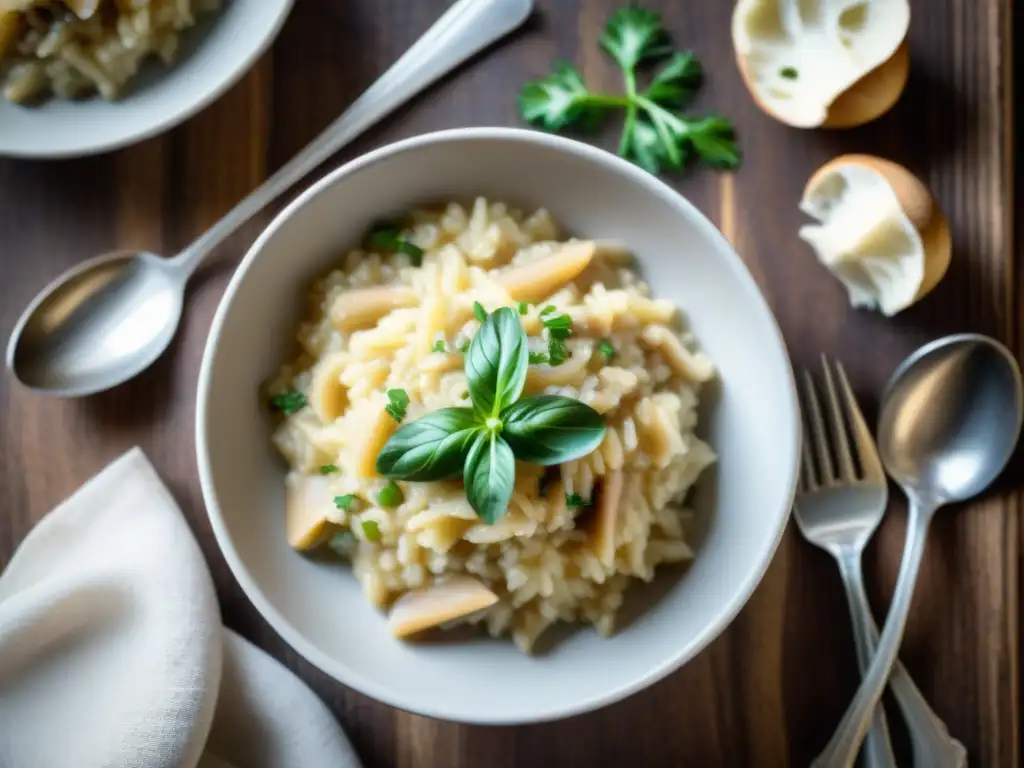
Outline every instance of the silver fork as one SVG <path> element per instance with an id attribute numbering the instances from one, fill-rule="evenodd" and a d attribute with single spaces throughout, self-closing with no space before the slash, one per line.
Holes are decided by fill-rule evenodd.
<path id="1" fill-rule="evenodd" d="M 823 357 L 825 411 L 811 375 L 805 370 L 802 409 L 804 414 L 803 469 L 794 511 L 797 526 L 807 540 L 830 553 L 837 560 L 846 592 L 853 628 L 858 663 L 862 676 L 870 663 L 880 636 L 865 591 L 862 566 L 862 553 L 884 515 L 888 499 L 888 486 L 872 435 L 866 424 L 841 365 Z M 898 659 L 888 681 L 904 716 L 911 739 L 915 768 L 962 768 L 967 765 L 965 747 L 950 735 L 946 726 L 931 709 Z M 878 707 L 862 752 L 864 768 L 896 768 L 883 707 Z"/>

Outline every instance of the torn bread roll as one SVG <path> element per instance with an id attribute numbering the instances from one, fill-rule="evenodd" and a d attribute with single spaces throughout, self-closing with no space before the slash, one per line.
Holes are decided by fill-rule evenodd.
<path id="1" fill-rule="evenodd" d="M 734 11 L 732 29 L 733 44 L 742 78 L 759 107 L 779 121 L 798 128 L 842 128 L 863 125 L 881 116 L 897 102 L 905 87 L 909 72 L 909 51 L 906 42 L 911 10 L 906 0 L 739 0 Z"/>
<path id="2" fill-rule="evenodd" d="M 846 285 L 853 306 L 877 309 L 890 316 L 902 311 L 929 293 L 946 273 L 951 257 L 951 235 L 947 220 L 927 187 L 904 167 L 882 159 L 864 155 L 847 155 L 835 159 L 816 172 L 806 185 L 800 209 L 819 223 L 801 227 L 800 237 L 811 245 L 821 262 Z"/>

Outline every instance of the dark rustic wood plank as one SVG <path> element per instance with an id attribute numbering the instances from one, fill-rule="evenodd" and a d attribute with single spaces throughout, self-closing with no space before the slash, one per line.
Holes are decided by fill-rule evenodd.
<path id="1" fill-rule="evenodd" d="M 802 133 L 777 124 L 757 110 L 738 78 L 729 41 L 731 3 L 648 0 L 664 14 L 681 45 L 695 48 L 709 77 L 695 110 L 716 110 L 737 120 L 747 160 L 735 177 L 698 171 L 671 182 L 717 222 L 740 252 L 775 310 L 797 365 L 811 365 L 822 351 L 844 359 L 869 412 L 897 360 L 923 341 L 954 330 L 979 330 L 998 336 L 1024 357 L 1023 252 L 1014 232 L 1011 0 L 913 0 L 913 74 L 905 97 L 891 114 L 860 130 L 832 133 Z M 138 380 L 114 392 L 77 402 L 43 400 L 0 380 L 0 568 L 36 520 L 117 454 L 137 443 L 146 450 L 180 501 L 213 569 L 226 621 L 295 668 L 342 719 L 367 765 L 412 768 L 629 765 L 780 766 L 805 764 L 829 737 L 857 683 L 849 624 L 833 562 L 789 532 L 758 591 L 730 629 L 677 674 L 625 702 L 563 722 L 517 728 L 465 727 L 398 712 L 338 685 L 295 656 L 258 616 L 230 575 L 209 531 L 197 482 L 192 431 L 195 380 L 210 319 L 233 266 L 272 210 L 230 241 L 190 289 L 188 314 L 173 349 Z M 56 163 L 0 161 L 0 335 L 5 339 L 23 305 L 48 279 L 87 255 L 122 246 L 170 252 L 183 246 L 314 136 L 384 70 L 446 8 L 447 0 L 302 0 L 274 48 L 238 86 L 192 121 L 164 136 L 104 157 Z M 941 515 L 931 540 L 902 655 L 927 696 L 971 753 L 972 766 L 1020 765 L 1022 528 L 1020 483 L 1008 482 L 983 501 Z M 795 207 L 804 182 L 823 161 L 848 150 L 876 153 L 903 163 L 927 180 L 951 219 L 956 249 L 950 275 L 930 299 L 893 321 L 848 309 L 841 291 L 794 236 L 802 218 Z M 524 79 L 544 73 L 557 58 L 575 60 L 592 83 L 617 89 L 620 75 L 593 43 L 618 0 L 539 0 L 540 12 L 526 30 L 403 109 L 315 174 L 383 143 L 422 132 L 463 125 L 517 125 L 514 94 Z M 871 596 L 880 615 L 892 589 L 906 522 L 899 498 L 870 553 Z M 617 138 L 611 125 L 595 141 L 611 149 Z"/>

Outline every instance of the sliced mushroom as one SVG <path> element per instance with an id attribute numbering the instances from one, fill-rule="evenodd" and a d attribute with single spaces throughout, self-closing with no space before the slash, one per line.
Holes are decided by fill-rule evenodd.
<path id="1" fill-rule="evenodd" d="M 404 638 L 458 619 L 464 618 L 489 607 L 498 601 L 498 597 L 479 581 L 469 576 L 459 575 L 437 583 L 427 588 L 408 592 L 395 602 L 389 614 L 389 628 L 395 637 Z"/>
<path id="2" fill-rule="evenodd" d="M 700 382 L 706 382 L 714 377 L 714 368 L 710 361 L 702 355 L 696 354 L 686 349 L 679 337 L 668 328 L 663 326 L 652 325 L 645 328 L 641 335 L 641 339 L 649 348 L 659 351 L 663 356 L 668 364 L 679 374 L 693 381 Z"/>
<path id="3" fill-rule="evenodd" d="M 330 424 L 340 417 L 348 403 L 347 391 L 340 379 L 340 375 L 347 362 L 347 355 L 342 351 L 327 356 L 319 362 L 313 370 L 309 396 L 309 405 L 322 423 Z"/>
<path id="4" fill-rule="evenodd" d="M 326 515 L 332 508 L 333 498 L 330 477 L 316 475 L 312 476 L 294 475 L 289 476 L 286 486 L 286 535 L 288 543 L 296 550 L 305 551 L 312 550 L 322 543 L 330 531 L 331 524 Z"/>
<path id="5" fill-rule="evenodd" d="M 373 326 L 377 321 L 395 309 L 415 306 L 419 300 L 415 290 L 406 286 L 377 286 L 347 291 L 337 296 L 330 309 L 330 317 L 333 325 L 340 331 L 349 332 Z"/>
<path id="6" fill-rule="evenodd" d="M 384 410 L 383 402 L 378 409 L 373 409 L 364 429 L 359 431 L 354 449 L 352 470 L 355 475 L 362 478 L 370 478 L 377 477 L 376 462 L 382 448 L 396 430 L 398 425 L 392 416 Z"/>
<path id="7" fill-rule="evenodd" d="M 592 261 L 597 250 L 596 244 L 591 241 L 574 241 L 565 244 L 556 252 L 533 263 L 512 267 L 498 275 L 497 280 L 515 301 L 539 301 L 550 296 L 566 284 L 577 278 Z"/>
<path id="8" fill-rule="evenodd" d="M 640 441 L 644 448 L 646 454 L 652 459 L 655 466 L 661 468 L 667 466 L 671 459 L 673 437 L 667 417 L 648 397 L 638 404 L 636 414 Z"/>
<path id="9" fill-rule="evenodd" d="M 599 488 L 596 510 L 592 523 L 592 545 L 599 562 L 607 568 L 613 567 L 617 544 L 617 533 L 624 483 L 624 476 L 622 470 L 613 470 L 606 475 Z"/>

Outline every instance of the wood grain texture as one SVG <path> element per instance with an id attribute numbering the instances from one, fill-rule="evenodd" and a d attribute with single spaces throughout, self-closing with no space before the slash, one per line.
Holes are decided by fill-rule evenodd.
<path id="1" fill-rule="evenodd" d="M 893 112 L 857 131 L 806 133 L 781 126 L 758 111 L 739 80 L 729 40 L 730 1 L 649 0 L 665 17 L 680 44 L 696 50 L 709 79 L 694 109 L 730 115 L 738 124 L 747 161 L 735 177 L 697 171 L 671 182 L 725 230 L 743 257 L 778 317 L 796 365 L 813 365 L 823 351 L 844 361 L 869 413 L 896 362 L 920 343 L 951 331 L 978 330 L 997 336 L 1024 358 L 1023 249 L 1015 238 L 1013 116 L 1012 0 L 912 0 L 912 73 L 907 92 Z M 266 212 L 222 248 L 222 261 L 205 270 L 191 286 L 185 325 L 169 353 L 137 380 L 113 392 L 75 402 L 40 399 L 0 378 L 0 568 L 37 519 L 113 458 L 136 443 L 144 448 L 184 508 L 214 572 L 226 621 L 295 669 L 336 712 L 368 766 L 447 768 L 535 766 L 803 766 L 823 746 L 858 683 L 849 624 L 835 565 L 790 530 L 759 589 L 734 624 L 701 655 L 668 679 L 618 705 L 558 723 L 517 728 L 466 727 L 401 713 L 341 687 L 296 657 L 256 614 L 227 570 L 209 530 L 197 481 L 193 437 L 196 377 L 209 322 L 232 267 L 274 211 Z M 108 156 L 59 163 L 0 161 L 0 337 L 5 340 L 23 306 L 49 279 L 86 256 L 118 247 L 145 247 L 168 254 L 188 243 L 351 103 L 446 8 L 447 0 L 300 0 L 274 49 L 228 94 L 193 120 L 166 135 Z M 931 537 L 901 656 L 936 710 L 969 749 L 972 766 L 1020 766 L 1021 724 L 1022 471 L 1017 460 L 995 494 L 938 517 Z M 871 152 L 905 164 L 929 183 L 950 219 L 956 244 L 951 272 L 932 297 L 894 320 L 848 309 L 842 292 L 797 239 L 799 193 L 812 171 L 837 153 Z M 618 0 L 538 0 L 539 12 L 523 31 L 411 104 L 332 161 L 330 168 L 375 146 L 422 132 L 465 125 L 517 125 L 514 94 L 525 79 L 545 73 L 556 58 L 575 60 L 595 87 L 619 88 L 619 74 L 594 45 L 601 27 Z M 905 529 L 905 510 L 898 498 L 870 552 L 868 571 L 872 601 L 881 617 L 893 586 Z M 616 138 L 611 132 L 598 141 L 613 148 Z"/>

